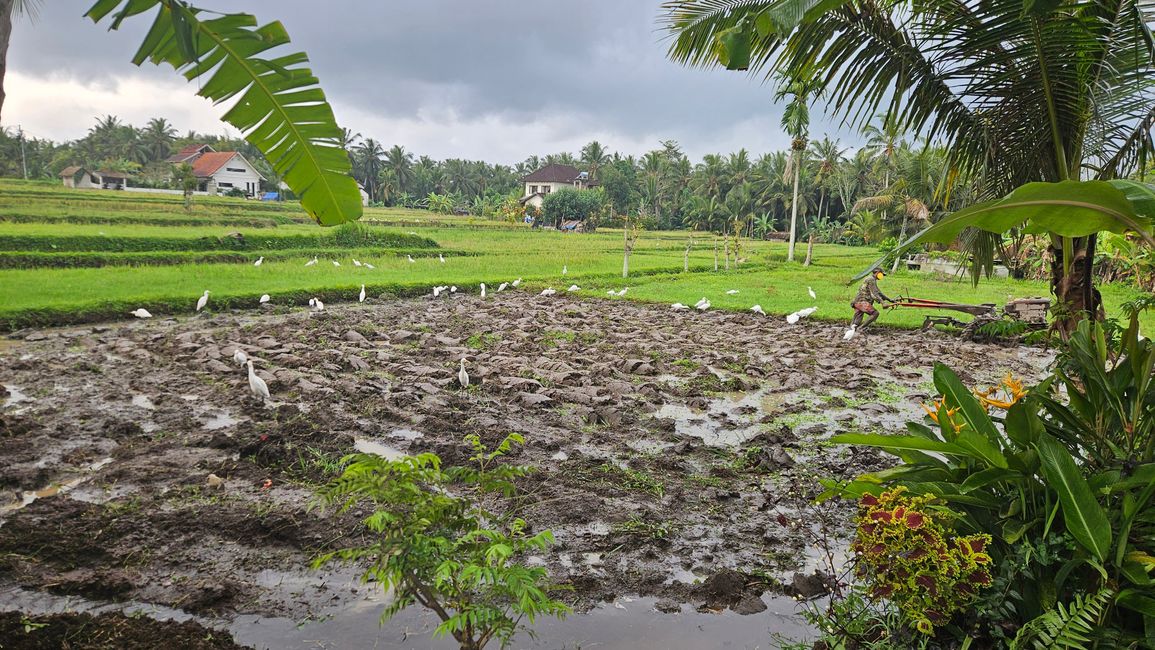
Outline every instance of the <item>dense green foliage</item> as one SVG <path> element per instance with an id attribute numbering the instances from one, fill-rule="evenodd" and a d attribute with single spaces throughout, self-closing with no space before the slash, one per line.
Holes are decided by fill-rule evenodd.
<path id="1" fill-rule="evenodd" d="M 1108 648 L 1155 644 L 1155 456 L 1155 383 L 1155 344 L 1139 336 L 1136 320 L 1112 342 L 1102 326 L 1084 320 L 1069 342 L 1053 377 L 1028 390 L 1010 377 L 1000 386 L 973 393 L 947 367 L 935 367 L 935 384 L 943 397 L 927 410 L 932 425 L 911 422 L 905 435 L 845 434 L 834 438 L 835 442 L 872 445 L 898 457 L 904 464 L 842 484 L 828 481 L 829 495 L 842 494 L 860 498 L 897 486 L 941 499 L 960 514 L 954 527 L 962 534 L 990 534 L 994 598 L 944 627 L 948 638 L 1006 642 L 1027 628 L 1023 635 L 1061 631 L 1063 621 L 1078 621 L 1089 604 L 1102 598 L 1083 646 Z M 1033 562 L 1022 562 L 1022 549 L 1036 549 Z"/>
<path id="2" fill-rule="evenodd" d="M 543 198 L 542 209 L 542 215 L 546 224 L 556 226 L 565 221 L 573 220 L 584 221 L 597 214 L 602 208 L 605 198 L 604 192 L 599 189 L 591 190 L 562 189 L 558 191 L 548 194 Z"/>
<path id="3" fill-rule="evenodd" d="M 473 452 L 468 466 L 443 467 L 437 455 L 429 453 L 392 460 L 365 454 L 351 456 L 342 474 L 319 491 L 323 503 L 344 512 L 364 504 L 373 511 L 362 521 L 369 536 L 367 545 L 322 554 L 313 565 L 318 567 L 332 561 L 369 562 L 363 577 L 393 591 L 393 599 L 383 612 L 383 621 L 414 603 L 432 610 L 442 620 L 434 635 L 452 635 L 464 650 L 479 650 L 494 638 L 507 648 L 524 620 L 531 625 L 539 616 L 564 616 L 570 608 L 551 597 L 546 568 L 525 566 L 526 554 L 544 551 L 554 539 L 548 529 L 529 535 L 525 521 L 499 508 L 516 493 L 515 481 L 533 471 L 531 467 L 499 463 L 514 443 L 523 443 L 522 437 L 511 433 L 491 452 L 475 434 L 465 438 Z"/>

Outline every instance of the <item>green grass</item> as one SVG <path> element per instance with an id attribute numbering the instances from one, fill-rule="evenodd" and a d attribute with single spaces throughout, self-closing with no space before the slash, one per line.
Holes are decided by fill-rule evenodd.
<path id="1" fill-rule="evenodd" d="M 268 292 L 276 305 L 304 305 L 312 295 L 331 303 L 354 300 L 363 282 L 369 295 L 421 295 L 437 284 L 458 285 L 462 293 L 476 293 L 482 281 L 494 291 L 499 283 L 524 278 L 527 292 L 552 287 L 563 293 L 554 299 L 585 298 L 607 299 L 606 290 L 630 287 L 625 300 L 667 305 L 709 297 L 714 310 L 746 311 L 757 303 L 769 314 L 783 315 L 805 307 L 818 306 L 814 319 L 847 322 L 856 285 L 847 281 L 877 258 L 877 250 L 818 244 L 813 265 L 786 264 L 784 243 L 747 242 L 742 251 L 747 260 L 740 268 L 715 272 L 712 241 L 697 232 L 688 274 L 681 271 L 686 232 L 643 232 L 631 259 L 631 278 L 621 279 L 621 230 L 579 235 L 529 229 L 521 225 L 402 209 L 368 209 L 364 231 L 380 239 L 396 237 L 395 243 L 431 240 L 441 247 L 419 253 L 405 245 L 377 249 L 338 237 L 338 229 L 322 229 L 310 223 L 296 204 L 270 204 L 234 199 L 197 197 L 192 213 L 185 213 L 179 196 L 72 190 L 49 184 L 0 181 L 0 214 L 18 215 L 19 222 L 0 218 L 0 242 L 8 241 L 9 251 L 0 255 L 0 329 L 126 318 L 129 310 L 144 306 L 156 315 L 189 314 L 203 290 L 212 290 L 209 310 L 255 307 L 258 296 Z M 946 280 L 918 273 L 900 272 L 881 281 L 885 293 L 973 303 L 1003 304 L 1010 297 L 1048 296 L 1044 282 L 991 279 L 973 287 L 968 280 Z M 919 327 L 926 311 L 899 309 L 883 311 L 879 326 Z M 1125 286 L 1102 286 L 1108 314 L 1119 315 L 1119 305 L 1141 293 Z M 263 227 L 237 228 L 228 221 L 259 220 Z M 238 231 L 246 234 L 243 246 L 222 236 Z M 376 266 L 374 270 L 352 266 L 353 257 Z M 323 258 L 316 267 L 303 266 L 314 254 Z M 1144 328 L 1155 329 L 1155 316 L 1144 316 Z M 766 328 L 789 327 L 780 320 L 771 320 Z M 567 295 L 563 290 L 576 283 L 582 290 Z M 550 340 L 557 345 L 572 339 L 572 334 Z M 260 268 L 251 264 L 261 254 L 267 259 Z M 815 289 L 817 300 L 809 299 L 807 287 Z M 329 259 L 340 259 L 343 266 L 334 268 Z M 581 338 L 596 341 L 596 332 Z"/>

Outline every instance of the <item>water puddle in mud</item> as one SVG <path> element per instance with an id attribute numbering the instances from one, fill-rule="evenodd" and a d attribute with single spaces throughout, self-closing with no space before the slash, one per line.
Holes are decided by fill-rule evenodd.
<path id="1" fill-rule="evenodd" d="M 219 412 L 203 415 L 202 428 L 211 431 L 227 428 L 234 426 L 241 421 L 233 417 L 226 411 L 219 411 Z"/>
<path id="2" fill-rule="evenodd" d="M 131 404 L 136 407 L 151 410 L 155 409 L 155 405 L 147 395 L 140 394 L 132 396 Z"/>
<path id="3" fill-rule="evenodd" d="M 763 416 L 771 414 L 783 404 L 783 395 L 769 393 L 763 390 L 745 393 L 731 393 L 709 401 L 705 409 L 696 409 L 684 404 L 667 403 L 657 409 L 651 416 L 660 419 L 668 418 L 674 420 L 676 434 L 700 438 L 707 446 L 732 447 L 740 445 L 755 437 L 765 429 L 759 421 Z"/>
<path id="4" fill-rule="evenodd" d="M 78 486 L 90 480 L 95 472 L 112 462 L 113 458 L 109 457 L 96 462 L 81 469 L 82 473 L 64 480 L 57 481 L 37 490 L 23 491 L 19 500 L 0 505 L 0 515 L 6 515 L 24 508 L 40 499 L 66 494 Z"/>
<path id="5" fill-rule="evenodd" d="M 395 448 L 374 440 L 359 437 L 354 439 L 354 446 L 356 450 L 361 453 L 371 454 L 379 456 L 388 460 L 396 460 L 406 456 L 407 454 Z"/>
<path id="6" fill-rule="evenodd" d="M 34 400 L 16 386 L 5 384 L 3 386 L 7 392 L 7 396 L 4 401 L 2 408 L 6 409 L 22 402 L 30 402 Z"/>
<path id="7" fill-rule="evenodd" d="M 398 428 L 386 435 L 390 438 L 412 441 L 424 437 L 423 433 L 412 429 Z"/>

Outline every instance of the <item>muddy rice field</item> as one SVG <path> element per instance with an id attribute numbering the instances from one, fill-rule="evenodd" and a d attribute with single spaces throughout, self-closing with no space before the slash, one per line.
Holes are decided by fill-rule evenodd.
<path id="1" fill-rule="evenodd" d="M 409 611 L 380 627 L 377 618 L 386 594 L 357 580 L 357 567 L 308 568 L 317 553 L 363 541 L 357 512 L 339 516 L 310 507 L 315 487 L 336 474 L 343 456 L 357 451 L 387 455 L 435 451 L 447 465 L 466 462 L 465 435 L 475 433 L 491 446 L 513 431 L 527 439 L 510 461 L 536 467 L 513 506 L 536 529 L 551 528 L 558 542 L 548 552 L 526 561 L 546 565 L 576 612 L 566 620 L 545 622 L 537 639 L 519 638 L 518 647 L 718 647 L 773 648 L 773 634 L 806 636 L 795 614 L 796 599 L 819 597 L 825 589 L 818 530 L 844 536 L 852 507 L 837 503 L 812 504 L 822 477 L 847 478 L 888 465 L 882 454 L 832 445 L 829 436 L 848 431 L 899 431 L 933 395 L 932 363 L 943 360 L 974 386 L 987 386 L 1007 374 L 1038 377 L 1049 358 L 1038 349 L 969 343 L 942 333 L 876 331 L 844 343 L 839 325 L 719 312 L 674 312 L 658 306 L 505 293 L 485 299 L 459 295 L 332 306 L 320 313 L 285 308 L 70 329 L 26 331 L 0 343 L 0 648 L 199 647 L 453 648 L 452 642 L 428 636 L 436 622 L 427 612 Z M 249 394 L 245 369 L 231 360 L 238 347 L 254 360 L 275 401 L 264 406 Z M 455 375 L 463 355 L 474 385 L 460 390 Z"/>

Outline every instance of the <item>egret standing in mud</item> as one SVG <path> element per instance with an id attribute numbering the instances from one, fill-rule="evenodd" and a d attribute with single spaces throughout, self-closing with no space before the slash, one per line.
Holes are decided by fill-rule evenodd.
<path id="1" fill-rule="evenodd" d="M 244 351 L 239 348 L 237 348 L 234 353 L 233 358 L 234 362 L 241 366 L 245 365 L 249 360 L 247 355 Z"/>
<path id="2" fill-rule="evenodd" d="M 196 311 L 199 312 L 207 305 L 209 297 L 210 292 L 209 290 L 205 290 L 203 295 L 198 299 L 196 306 Z"/>
<path id="3" fill-rule="evenodd" d="M 359 299 L 359 302 L 364 302 L 366 298 L 366 291 L 365 286 L 366 285 L 362 284 L 358 299 Z"/>
<path id="4" fill-rule="evenodd" d="M 756 304 L 750 308 L 750 312 L 751 311 L 760 315 L 765 315 L 764 311 L 760 304 Z"/>
<path id="5" fill-rule="evenodd" d="M 480 297 L 484 299 L 486 296 L 486 287 L 485 283 L 481 283 L 480 286 Z"/>
<path id="6" fill-rule="evenodd" d="M 502 292 L 503 291 L 509 286 L 509 282 L 504 282 L 499 285 L 499 286 L 497 290 L 498 292 Z"/>
<path id="7" fill-rule="evenodd" d="M 460 360 L 459 370 L 457 376 L 459 384 L 462 389 L 467 389 L 470 383 L 470 378 L 465 368 L 465 359 L 463 356 Z"/>
<path id="8" fill-rule="evenodd" d="M 259 304 L 263 304 L 268 303 L 271 299 L 271 298 L 269 294 L 263 294 L 260 298 L 259 300 Z"/>
<path id="9" fill-rule="evenodd" d="M 143 308 L 139 308 L 129 313 L 137 318 L 142 319 L 152 318 L 152 314 L 147 310 Z"/>
<path id="10" fill-rule="evenodd" d="M 519 278 L 511 283 L 511 286 L 515 288 L 519 286 L 522 282 L 522 278 L 519 277 Z"/>
<path id="11" fill-rule="evenodd" d="M 272 399 L 266 382 L 255 373 L 252 360 L 247 361 L 249 387 L 254 396 L 261 398 L 262 401 Z"/>

